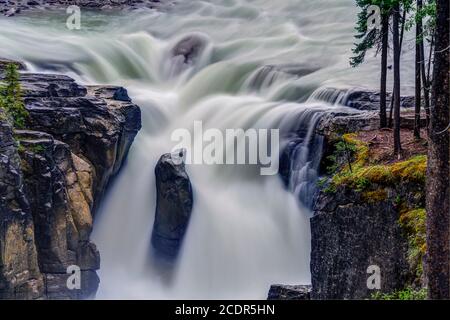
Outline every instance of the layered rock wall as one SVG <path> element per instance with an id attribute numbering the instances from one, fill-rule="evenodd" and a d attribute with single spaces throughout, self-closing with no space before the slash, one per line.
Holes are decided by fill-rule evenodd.
<path id="1" fill-rule="evenodd" d="M 20 78 L 25 104 L 29 114 L 25 130 L 13 130 L 3 110 L 0 119 L 0 298 L 13 299 L 59 298 L 87 298 L 95 296 L 99 281 L 96 271 L 100 266 L 99 252 L 89 238 L 92 231 L 94 212 L 102 197 L 108 184 L 121 167 L 132 143 L 141 126 L 140 108 L 132 103 L 125 90 L 120 87 L 101 86 L 87 87 L 81 86 L 69 77 L 58 75 L 23 73 Z M 67 288 L 68 266 L 76 265 L 81 270 L 81 288 L 73 290 Z"/>

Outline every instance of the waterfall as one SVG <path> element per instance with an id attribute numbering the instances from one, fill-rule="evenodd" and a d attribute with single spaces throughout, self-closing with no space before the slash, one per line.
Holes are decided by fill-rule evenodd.
<path id="1" fill-rule="evenodd" d="M 376 88 L 378 81 L 373 75 L 379 70 L 375 57 L 356 71 L 348 67 L 348 58 L 353 42 L 353 30 L 356 11 L 352 0 L 253 0 L 193 0 L 179 3 L 167 11 L 129 12 L 125 16 L 83 12 L 80 31 L 65 29 L 65 15 L 51 13 L 43 24 L 40 16 L 21 16 L 9 19 L 0 18 L 0 56 L 25 61 L 31 71 L 64 73 L 85 84 L 112 84 L 125 86 L 133 100 L 142 110 L 143 127 L 130 150 L 127 162 L 110 188 L 97 215 L 92 237 L 101 254 L 99 298 L 173 299 L 188 298 L 264 299 L 271 283 L 310 284 L 309 260 L 310 248 L 309 220 L 323 141 L 315 132 L 315 126 L 325 112 L 341 110 L 342 91 L 327 88 L 348 88 L 363 83 Z M 194 210 L 176 265 L 166 265 L 153 259 L 150 240 L 154 217 L 156 192 L 154 170 L 159 157 L 173 148 L 171 133 L 180 128 L 191 130 L 195 121 L 202 121 L 204 127 L 224 130 L 230 128 L 280 129 L 281 162 L 287 175 L 261 176 L 254 166 L 212 165 L 188 165 L 187 170 L 194 188 Z M 190 51 L 176 46 L 183 40 L 196 44 Z M 185 56 L 173 53 L 184 52 Z"/>

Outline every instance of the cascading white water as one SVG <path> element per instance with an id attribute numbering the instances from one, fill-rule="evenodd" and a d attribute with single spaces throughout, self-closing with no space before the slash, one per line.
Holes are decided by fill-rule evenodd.
<path id="1" fill-rule="evenodd" d="M 314 124 L 322 112 L 342 108 L 334 104 L 338 97 L 319 88 L 346 88 L 363 84 L 375 88 L 378 84 L 378 64 L 376 58 L 371 58 L 357 71 L 348 67 L 356 10 L 352 0 L 214 0 L 206 1 L 194 0 L 179 3 L 167 12 L 137 12 L 119 16 L 82 13 L 82 31 L 66 30 L 64 12 L 51 15 L 44 20 L 36 16 L 0 20 L 0 56 L 26 61 L 32 70 L 66 73 L 84 83 L 106 83 L 126 86 L 133 101 L 142 107 L 143 127 L 131 150 L 126 164 L 108 193 L 96 217 L 93 238 L 101 253 L 101 261 L 99 298 L 214 298 L 264 298 L 271 283 L 305 284 L 310 282 L 309 267 L 310 238 L 309 231 L 310 210 L 301 203 L 309 204 L 317 173 L 317 165 L 320 143 L 313 134 Z M 171 133 L 178 128 L 192 129 L 193 121 L 200 121 L 207 128 L 281 128 L 283 146 L 288 145 L 294 132 L 300 142 L 293 147 L 291 173 L 287 191 L 279 176 L 262 176 L 252 167 L 191 165 L 187 167 L 194 189 L 194 209 L 179 259 L 171 272 L 152 259 L 150 241 L 156 198 L 154 167 L 159 157 L 172 149 Z M 199 34 L 207 41 L 201 56 L 191 67 L 184 69 L 179 60 L 171 58 L 170 49 L 187 34 Z M 409 88 L 412 80 L 412 70 L 406 69 L 405 88 Z"/>

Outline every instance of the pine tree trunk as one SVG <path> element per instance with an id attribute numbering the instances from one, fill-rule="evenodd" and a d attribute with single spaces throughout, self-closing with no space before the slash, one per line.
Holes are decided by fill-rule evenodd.
<path id="1" fill-rule="evenodd" d="M 427 214 L 427 267 L 428 293 L 430 299 L 450 299 L 450 270 L 449 266 L 450 252 L 450 238 L 449 233 L 450 229 L 449 184 L 449 132 L 447 128 L 450 120 L 449 109 L 449 0 L 437 0 L 437 18 L 435 38 L 434 68 L 433 75 L 432 100 L 430 114 L 430 131 L 428 155 L 427 184 L 426 190 L 427 198 L 426 204 Z"/>
<path id="2" fill-rule="evenodd" d="M 398 3 L 394 5 L 393 20 L 393 40 L 394 62 L 394 88 L 393 97 L 394 101 L 393 105 L 394 117 L 394 154 L 400 157 L 401 153 L 400 128 L 400 48 L 399 29 L 400 11 L 400 7 Z"/>
<path id="3" fill-rule="evenodd" d="M 420 18 L 416 22 L 416 41 L 415 50 L 416 48 L 415 57 L 415 113 L 414 132 L 414 136 L 416 139 L 420 139 L 420 124 L 421 116 L 420 118 L 421 106 L 421 76 L 422 66 L 424 63 L 422 57 L 421 47 L 422 29 L 422 22 Z M 422 0 L 417 0 L 417 11 L 422 7 Z"/>
<path id="4" fill-rule="evenodd" d="M 386 96 L 387 92 L 386 88 L 387 76 L 387 59 L 388 51 L 389 29 L 389 14 L 384 14 L 382 18 L 382 30 L 381 28 L 382 36 L 382 45 L 381 68 L 380 91 L 380 128 L 387 128 L 386 102 Z"/>
<path id="5" fill-rule="evenodd" d="M 430 72 L 429 72 L 431 64 L 431 56 L 433 45 L 433 37 L 432 39 L 429 50 L 430 54 L 428 60 L 428 72 L 426 71 L 425 58 L 424 42 L 422 37 L 420 44 L 421 48 L 421 59 L 423 62 L 421 66 L 421 71 L 422 83 L 424 94 L 424 107 L 426 114 L 426 125 L 427 129 L 429 128 L 430 118 Z"/>
<path id="6" fill-rule="evenodd" d="M 393 124 L 393 114 L 394 98 L 395 88 L 393 87 L 392 91 L 392 95 L 390 105 L 389 119 L 388 126 L 390 128 L 392 128 Z M 399 56 L 401 53 L 403 42 L 405 28 L 406 16 L 406 11 L 403 12 L 402 21 L 402 25 L 400 37 L 400 51 Z"/>

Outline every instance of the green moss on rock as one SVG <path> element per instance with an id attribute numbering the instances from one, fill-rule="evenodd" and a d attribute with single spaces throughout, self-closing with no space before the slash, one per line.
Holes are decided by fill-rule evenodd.
<path id="1" fill-rule="evenodd" d="M 419 183 L 425 183 L 427 160 L 425 155 L 414 156 L 407 160 L 387 165 L 381 164 L 374 164 L 370 163 L 369 148 L 368 144 L 357 139 L 355 134 L 347 134 L 342 137 L 348 145 L 353 146 L 351 150 L 356 150 L 353 156 L 353 163 L 344 165 L 332 178 L 332 183 L 336 186 L 347 186 L 355 188 L 358 191 L 363 191 L 369 189 L 374 184 L 381 186 L 392 186 L 397 183 L 406 183 L 410 182 Z"/>
<path id="2" fill-rule="evenodd" d="M 403 208 L 400 212 L 399 222 L 405 232 L 409 242 L 408 257 L 409 262 L 415 271 L 415 278 L 419 280 L 423 272 L 423 261 L 426 251 L 426 211 L 422 208 L 410 210 Z"/>
<path id="3" fill-rule="evenodd" d="M 388 195 L 386 190 L 384 189 L 377 189 L 379 190 L 370 191 L 366 191 L 362 194 L 363 200 L 368 202 L 369 203 L 374 203 L 384 201 L 387 199 Z"/>

